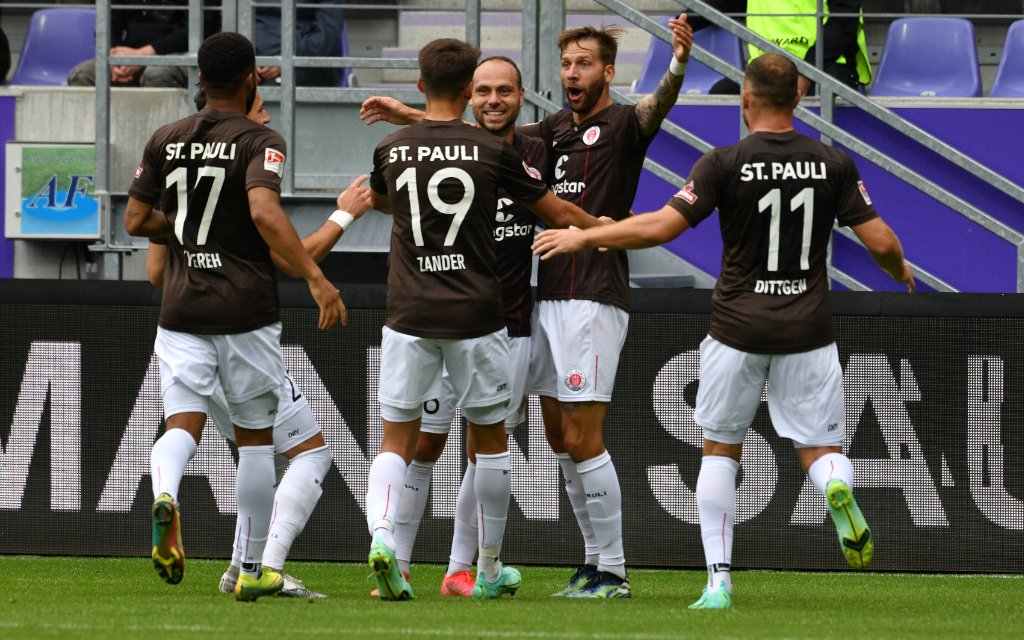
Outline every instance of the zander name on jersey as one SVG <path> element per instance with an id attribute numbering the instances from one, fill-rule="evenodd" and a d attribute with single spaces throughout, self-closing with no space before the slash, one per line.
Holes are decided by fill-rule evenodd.
<path id="1" fill-rule="evenodd" d="M 418 265 L 421 272 L 432 272 L 443 271 L 466 270 L 464 254 L 454 254 L 447 254 L 423 256 L 417 256 Z"/>
<path id="2" fill-rule="evenodd" d="M 401 146 L 391 147 L 389 151 L 389 162 L 410 161 L 414 159 L 419 162 L 448 161 L 479 161 L 479 148 L 475 145 L 431 145 L 427 146 Z"/>
<path id="3" fill-rule="evenodd" d="M 762 162 L 746 163 L 741 166 L 740 173 L 740 181 L 747 182 L 758 180 L 827 180 L 826 163 L 818 161 L 792 161 L 790 162 Z"/>
<path id="4" fill-rule="evenodd" d="M 166 160 L 183 159 L 211 159 L 234 160 L 236 156 L 236 144 L 223 142 L 200 143 L 196 142 L 189 143 L 188 154 L 185 153 L 185 142 L 176 142 L 165 145 Z"/>

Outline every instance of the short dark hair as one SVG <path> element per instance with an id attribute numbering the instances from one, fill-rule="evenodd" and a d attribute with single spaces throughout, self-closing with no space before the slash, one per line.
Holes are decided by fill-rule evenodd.
<path id="1" fill-rule="evenodd" d="M 568 45 L 576 44 L 583 40 L 592 39 L 596 41 L 598 46 L 598 56 L 605 65 L 614 65 L 617 56 L 618 40 L 624 32 L 622 28 L 614 26 L 604 26 L 598 27 L 584 26 L 578 28 L 566 30 L 559 36 L 558 45 L 563 53 Z"/>
<path id="2" fill-rule="evenodd" d="M 478 49 L 458 39 L 445 38 L 435 40 L 427 44 L 420 50 L 418 58 L 424 90 L 427 94 L 445 99 L 456 99 L 471 82 L 480 53 Z"/>
<path id="3" fill-rule="evenodd" d="M 203 76 L 207 90 L 235 90 L 241 85 L 245 78 L 255 71 L 255 53 L 252 43 L 242 34 L 231 32 L 221 32 L 206 38 L 200 47 L 197 56 L 199 69 Z"/>
<path id="4" fill-rule="evenodd" d="M 515 71 L 518 88 L 523 88 L 521 70 L 513 60 L 505 56 L 492 56 L 480 61 L 476 68 L 478 68 L 487 62 L 496 61 L 504 62 L 512 66 Z"/>
<path id="5" fill-rule="evenodd" d="M 750 62 L 745 73 L 745 83 L 749 88 L 751 95 L 763 106 L 771 109 L 782 110 L 791 108 L 795 105 L 797 97 L 798 75 L 795 64 L 788 58 L 782 55 L 771 53 L 765 53 Z"/>

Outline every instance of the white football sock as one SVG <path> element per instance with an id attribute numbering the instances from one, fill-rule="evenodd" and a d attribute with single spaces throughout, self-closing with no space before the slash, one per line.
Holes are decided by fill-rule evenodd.
<path id="1" fill-rule="evenodd" d="M 270 445 L 239 447 L 239 459 L 237 471 L 236 490 L 238 509 L 238 521 L 241 527 L 239 542 L 242 548 L 241 568 L 243 572 L 258 578 L 274 503 L 274 447 Z"/>
<path id="2" fill-rule="evenodd" d="M 185 468 L 197 449 L 197 442 L 187 430 L 178 428 L 170 428 L 153 445 L 151 451 L 151 476 L 154 499 L 163 493 L 168 493 L 176 503 L 179 487 Z"/>
<path id="3" fill-rule="evenodd" d="M 382 452 L 375 457 L 369 470 L 366 500 L 366 509 L 368 528 L 372 537 L 378 538 L 390 548 L 395 549 L 395 542 L 393 533 L 395 517 L 400 499 L 407 466 L 402 457 L 392 452 Z"/>
<path id="4" fill-rule="evenodd" d="M 395 525 L 396 557 L 403 572 L 409 573 L 412 552 L 428 499 L 434 462 L 414 460 L 408 465 L 401 495 L 395 517 Z"/>
<path id="5" fill-rule="evenodd" d="M 449 564 L 445 575 L 451 575 L 458 572 L 472 570 L 478 547 L 477 499 L 474 485 L 476 473 L 476 466 L 473 462 L 469 461 L 461 483 L 456 504 L 454 530 Z"/>
<path id="6" fill-rule="evenodd" d="M 278 570 L 283 570 L 288 553 L 296 537 L 302 532 L 322 493 L 322 482 L 332 462 L 329 448 L 325 446 L 300 453 L 293 458 L 275 492 L 274 515 L 269 531 L 269 536 L 263 556 L 263 565 Z"/>
<path id="7" fill-rule="evenodd" d="M 479 521 L 479 550 L 478 571 L 490 582 L 497 580 L 501 572 L 501 565 L 497 560 L 500 553 L 506 523 L 511 491 L 511 472 L 510 455 L 507 451 L 499 454 L 477 454 L 474 487 L 478 503 Z"/>
<path id="8" fill-rule="evenodd" d="M 585 564 L 596 566 L 599 561 L 600 548 L 591 523 L 586 501 L 586 494 L 575 463 L 568 453 L 557 453 L 556 457 L 565 480 L 565 489 L 574 513 L 584 541 L 585 549 Z"/>
<path id="9" fill-rule="evenodd" d="M 808 476 L 812 484 L 824 495 L 827 483 L 831 480 L 837 479 L 842 481 L 852 488 L 853 484 L 853 472 L 852 463 L 845 455 L 838 453 L 827 453 L 813 462 L 808 469 Z"/>
<path id="10" fill-rule="evenodd" d="M 621 490 L 616 472 L 609 453 L 605 451 L 597 457 L 578 463 L 576 467 L 585 492 L 587 511 L 600 551 L 598 570 L 612 573 L 622 578 L 626 577 L 625 561 L 622 536 Z"/>
<path id="11" fill-rule="evenodd" d="M 699 517 L 704 551 L 709 574 L 708 589 L 715 589 L 722 585 L 731 593 L 731 556 L 736 505 L 736 479 L 740 464 L 731 458 L 720 456 L 703 456 L 695 490 L 699 511 Z"/>

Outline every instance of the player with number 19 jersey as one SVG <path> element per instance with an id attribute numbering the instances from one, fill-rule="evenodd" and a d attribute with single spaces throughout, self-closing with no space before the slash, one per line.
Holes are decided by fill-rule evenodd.
<path id="1" fill-rule="evenodd" d="M 692 227 L 712 214 L 717 203 L 724 248 L 721 273 L 714 290 L 709 335 L 724 344 L 749 353 L 800 353 L 834 343 L 828 292 L 826 256 L 834 222 L 852 227 L 878 217 L 854 164 L 845 153 L 794 131 L 777 133 L 760 131 L 732 146 L 711 150 L 697 162 L 686 185 L 667 203 L 683 215 Z"/>
<path id="2" fill-rule="evenodd" d="M 495 224 L 499 187 L 513 199 L 532 205 L 548 191 L 544 183 L 528 174 L 522 160 L 513 147 L 499 137 L 459 121 L 422 121 L 387 136 L 375 150 L 370 185 L 377 193 L 387 194 L 394 218 L 388 271 L 387 326 L 397 332 L 424 338 L 460 339 L 481 337 L 503 329 L 502 294 L 495 252 Z"/>
<path id="3" fill-rule="evenodd" d="M 286 150 L 283 138 L 278 133 L 249 121 L 245 114 L 206 109 L 157 130 L 149 140 L 128 196 L 149 204 L 159 204 L 175 231 L 169 239 L 168 262 L 158 325 L 166 329 L 187 333 L 213 335 L 244 333 L 280 321 L 275 271 L 268 249 L 252 219 L 248 199 L 237 195 L 259 186 L 280 191 Z"/>

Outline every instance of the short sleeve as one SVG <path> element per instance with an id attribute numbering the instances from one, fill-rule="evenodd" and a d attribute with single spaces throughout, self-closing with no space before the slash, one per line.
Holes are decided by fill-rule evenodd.
<path id="1" fill-rule="evenodd" d="M 158 155 L 156 151 L 157 143 L 154 136 L 146 145 L 140 165 L 136 169 L 133 181 L 128 192 L 129 197 L 153 205 L 158 202 L 161 194 L 162 184 L 159 167 Z"/>
<path id="2" fill-rule="evenodd" d="M 709 152 L 700 158 L 694 166 L 686 184 L 666 204 L 678 211 L 686 220 L 691 227 L 695 227 L 715 210 L 720 200 L 722 180 L 722 172 L 719 166 L 718 159 L 714 152 Z"/>
<path id="3" fill-rule="evenodd" d="M 506 142 L 502 142 L 502 149 L 499 164 L 498 185 L 514 199 L 526 204 L 531 204 L 542 198 L 547 191 L 546 184 L 530 173 L 529 168 L 511 145 Z"/>
<path id="4" fill-rule="evenodd" d="M 387 186 L 384 174 L 384 156 L 383 145 L 376 147 L 374 153 L 373 168 L 371 172 L 369 181 L 371 189 L 378 194 L 387 195 Z"/>
<path id="5" fill-rule="evenodd" d="M 262 129 L 260 134 L 249 149 L 251 156 L 247 159 L 246 172 L 246 190 L 258 187 L 265 187 L 280 192 L 282 179 L 284 174 L 287 150 L 284 139 L 277 133 L 268 129 Z"/>
<path id="6" fill-rule="evenodd" d="M 837 221 L 840 226 L 848 227 L 858 225 L 878 217 L 867 190 L 852 159 L 844 153 L 842 165 L 841 182 L 838 186 L 837 199 Z"/>

